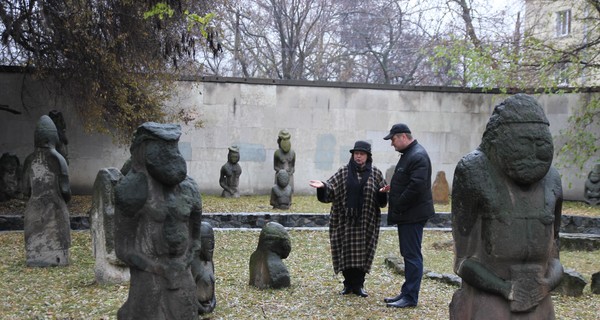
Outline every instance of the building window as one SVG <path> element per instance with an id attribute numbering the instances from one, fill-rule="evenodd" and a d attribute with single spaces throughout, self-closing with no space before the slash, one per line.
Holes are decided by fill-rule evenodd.
<path id="1" fill-rule="evenodd" d="M 559 37 L 565 36 L 569 35 L 570 31 L 571 14 L 571 10 L 563 10 L 565 11 L 560 11 L 556 13 L 556 36 Z"/>

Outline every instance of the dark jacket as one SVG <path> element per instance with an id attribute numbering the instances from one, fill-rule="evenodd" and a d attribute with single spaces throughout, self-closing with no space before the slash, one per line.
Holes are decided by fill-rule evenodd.
<path id="1" fill-rule="evenodd" d="M 390 184 L 391 188 L 389 194 L 388 225 L 411 223 L 425 221 L 432 217 L 435 213 L 432 197 L 431 188 L 431 183 L 432 169 L 429 157 L 425 149 L 415 140 L 402 152 L 402 155 L 397 164 Z"/>

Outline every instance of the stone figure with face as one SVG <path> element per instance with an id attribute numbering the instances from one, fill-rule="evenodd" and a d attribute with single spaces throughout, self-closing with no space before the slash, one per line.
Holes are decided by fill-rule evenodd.
<path id="1" fill-rule="evenodd" d="M 201 247 L 192 263 L 192 272 L 196 285 L 196 291 L 199 304 L 199 314 L 204 314 L 212 312 L 216 306 L 215 281 L 213 255 L 215 245 L 214 232 L 212 226 L 206 222 L 202 222 L 201 227 Z"/>
<path id="2" fill-rule="evenodd" d="M 288 172 L 282 169 L 277 172 L 276 179 L 276 185 L 272 187 L 271 194 L 270 203 L 274 209 L 281 209 L 286 210 L 290 208 L 292 197 L 292 190 L 289 184 L 289 177 Z"/>
<path id="3" fill-rule="evenodd" d="M 127 173 L 118 183 L 115 188 L 115 250 L 118 258 L 130 267 L 130 279 L 129 297 L 117 314 L 118 319 L 197 319 L 199 306 L 196 296 L 196 288 L 191 269 L 191 263 L 200 247 L 201 203 L 200 193 L 194 180 L 187 176 L 186 164 L 178 149 L 178 143 L 181 132 L 179 125 L 146 122 L 136 130 L 131 147 L 131 164 Z"/>
<path id="4" fill-rule="evenodd" d="M 463 279 L 461 288 L 455 292 L 450 307 L 450 319 L 554 319 L 554 310 L 549 292 L 560 283 L 563 268 L 559 260 L 558 243 L 562 198 L 561 179 L 556 169 L 551 166 L 553 155 L 553 145 L 548 121 L 539 103 L 531 96 L 519 94 L 510 97 L 495 108 L 485 130 L 480 147 L 462 158 L 455 170 L 452 195 L 452 229 L 455 242 L 455 272 Z"/>
<path id="5" fill-rule="evenodd" d="M 296 156 L 295 152 L 291 147 L 291 135 L 288 131 L 284 129 L 279 132 L 277 141 L 279 148 L 275 151 L 274 156 L 274 169 L 276 173 L 280 170 L 286 170 L 288 173 L 290 182 L 289 183 L 293 191 L 293 177 L 295 170 L 295 164 Z M 275 179 L 275 183 L 277 183 L 276 178 Z"/>
<path id="6" fill-rule="evenodd" d="M 239 178 L 242 172 L 241 166 L 238 163 L 240 159 L 239 149 L 236 145 L 229 147 L 228 157 L 228 161 L 222 167 L 220 173 L 220 179 L 219 181 L 220 185 L 223 189 L 221 196 L 227 198 L 239 198 L 240 195 L 238 190 L 239 182 Z"/>
<path id="7" fill-rule="evenodd" d="M 593 169 L 588 175 L 588 178 L 585 183 L 584 194 L 584 198 L 585 202 L 591 205 L 600 205 L 600 164 L 596 164 Z"/>
<path id="8" fill-rule="evenodd" d="M 291 251 L 291 240 L 287 231 L 281 224 L 274 222 L 270 222 L 265 225 L 261 231 L 257 248 L 252 254 L 250 258 L 250 266 L 249 270 L 250 276 L 249 284 L 260 289 L 271 288 L 277 289 L 290 286 L 290 277 L 289 272 L 282 260 L 287 258 Z"/>

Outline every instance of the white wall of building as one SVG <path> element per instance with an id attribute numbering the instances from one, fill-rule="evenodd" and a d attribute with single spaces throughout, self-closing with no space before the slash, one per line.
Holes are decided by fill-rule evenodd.
<path id="1" fill-rule="evenodd" d="M 350 150 L 355 140 L 366 140 L 372 143 L 374 164 L 384 172 L 397 163 L 398 155 L 387 141 L 382 140 L 394 123 L 404 122 L 412 129 L 414 137 L 429 151 L 433 167 L 433 180 L 438 171 L 444 171 L 451 185 L 455 165 L 462 156 L 478 146 L 485 126 L 494 106 L 501 102 L 507 95 L 475 92 L 462 92 L 446 88 L 420 88 L 396 89 L 390 86 L 344 85 L 325 84 L 320 87 L 314 83 L 267 80 L 247 81 L 243 79 L 201 79 L 201 81 L 182 81 L 178 83 L 178 92 L 170 103 L 172 107 L 183 108 L 199 116 L 205 125 L 201 128 L 183 124 L 180 149 L 188 163 L 188 174 L 196 180 L 204 194 L 220 194 L 219 175 L 221 166 L 226 163 L 228 147 L 235 144 L 240 147 L 242 172 L 239 188 L 242 195 L 269 193 L 274 181 L 273 155 L 277 147 L 277 133 L 286 128 L 291 134 L 292 149 L 296 152 L 295 194 L 314 194 L 314 190 L 308 186 L 308 179 L 325 180 L 350 159 Z M 129 155 L 128 146 L 116 146 L 109 136 L 86 132 L 73 108 L 51 90 L 20 73 L 0 73 L 0 103 L 22 113 L 18 115 L 0 111 L 0 153 L 13 152 L 23 161 L 33 150 L 33 136 L 36 120 L 53 109 L 62 111 L 67 124 L 70 178 L 73 193 L 90 194 L 97 171 L 108 166 L 120 168 Z M 550 121 L 552 134 L 558 135 L 582 94 L 538 95 Z M 574 170 L 561 170 L 566 199 L 583 200 L 583 187 L 587 172 L 579 177 Z"/>

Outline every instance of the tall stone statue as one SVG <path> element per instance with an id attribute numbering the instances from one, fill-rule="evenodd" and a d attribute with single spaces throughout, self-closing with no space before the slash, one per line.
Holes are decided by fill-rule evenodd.
<path id="1" fill-rule="evenodd" d="M 293 192 L 294 184 L 294 180 L 293 178 L 295 170 L 295 164 L 296 156 L 295 152 L 291 147 L 291 134 L 286 130 L 284 129 L 279 132 L 277 141 L 279 148 L 275 151 L 274 156 L 274 168 L 276 175 L 279 170 L 287 170 L 289 177 L 289 184 Z M 277 177 L 275 177 L 275 183 L 277 183 Z"/>
<path id="2" fill-rule="evenodd" d="M 66 203 L 71 199 L 71 194 L 67 162 L 61 154 L 56 151 L 55 147 L 59 139 L 56 127 L 50 118 L 44 115 L 38 121 L 35 130 L 34 139 L 35 151 L 26 158 L 23 167 L 23 175 L 22 188 L 23 194 L 29 198 L 24 213 L 24 231 L 26 251 L 26 265 L 36 267 L 59 266 L 69 265 L 69 250 L 71 241 L 69 212 Z"/>
<path id="3" fill-rule="evenodd" d="M 192 262 L 191 270 L 196 284 L 197 291 L 196 291 L 199 304 L 198 314 L 204 314 L 212 312 L 216 306 L 215 281 L 213 255 L 215 245 L 214 232 L 212 226 L 207 222 L 202 222 L 201 227 L 201 247 L 197 254 Z"/>
<path id="4" fill-rule="evenodd" d="M 147 122 L 138 127 L 134 135 L 131 147 L 131 167 L 115 187 L 115 249 L 117 257 L 130 267 L 130 285 L 128 298 L 117 314 L 117 319 L 197 319 L 199 306 L 194 279 L 191 270 L 191 263 L 200 247 L 201 222 L 202 206 L 200 193 L 194 180 L 187 176 L 186 162 L 178 150 L 178 143 L 181 132 L 180 125 Z"/>
<path id="5" fill-rule="evenodd" d="M 273 209 L 280 209 L 285 210 L 289 209 L 291 205 L 292 195 L 292 189 L 289 183 L 289 176 L 286 170 L 282 170 L 277 171 L 276 180 L 276 184 L 272 187 L 271 192 L 270 204 L 272 205 Z"/>
<path id="6" fill-rule="evenodd" d="M 229 147 L 228 156 L 228 161 L 221 168 L 220 173 L 220 177 L 219 181 L 220 185 L 223 189 L 221 196 L 227 198 L 239 198 L 240 195 L 238 190 L 239 182 L 239 178 L 242 172 L 241 166 L 238 163 L 240 159 L 239 148 L 234 145 Z"/>
<path id="7" fill-rule="evenodd" d="M 55 110 L 51 110 L 48 115 L 54 123 L 57 129 L 59 140 L 56 146 L 56 150 L 63 156 L 69 164 L 68 151 L 68 140 L 66 136 L 66 123 L 63 116 L 62 112 Z"/>
<path id="8" fill-rule="evenodd" d="M 460 160 L 454 174 L 452 198 L 452 231 L 455 244 L 455 272 L 463 279 L 461 288 L 454 293 L 450 307 L 450 319 L 555 319 L 550 292 L 560 281 L 564 269 L 559 261 L 558 236 L 561 217 L 562 192 L 561 181 L 558 171 L 551 166 L 554 149 L 548 121 L 539 103 L 531 96 L 519 94 L 510 97 L 495 107 L 486 127 L 480 146 Z"/>
<path id="9" fill-rule="evenodd" d="M 257 248 L 250 257 L 249 270 L 250 277 L 249 284 L 260 289 L 272 288 L 277 289 L 290 286 L 290 277 L 289 272 L 282 260 L 288 257 L 291 250 L 291 240 L 287 231 L 281 224 L 274 222 L 270 222 L 265 225 L 261 231 Z"/>
<path id="10" fill-rule="evenodd" d="M 116 257 L 115 246 L 115 216 L 114 193 L 115 186 L 124 175 L 116 168 L 103 168 L 97 173 L 93 188 L 92 207 L 90 211 L 90 229 L 92 241 L 92 246 L 95 263 L 94 269 L 95 277 L 97 283 L 119 283 L 128 282 L 130 279 L 128 266 Z"/>
<path id="11" fill-rule="evenodd" d="M 7 201 L 11 199 L 21 198 L 20 182 L 21 180 L 21 170 L 19 158 L 15 155 L 11 153 L 4 153 L 0 158 L 0 202 Z"/>
<path id="12" fill-rule="evenodd" d="M 585 183 L 584 194 L 584 199 L 587 204 L 595 206 L 600 205 L 600 163 L 595 165 L 593 169 L 588 173 L 588 178 Z"/>

